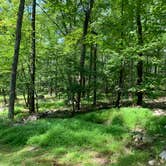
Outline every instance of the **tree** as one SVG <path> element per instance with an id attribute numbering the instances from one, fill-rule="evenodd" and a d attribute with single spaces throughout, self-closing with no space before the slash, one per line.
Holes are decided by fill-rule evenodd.
<path id="1" fill-rule="evenodd" d="M 83 79 L 85 79 L 84 74 L 85 56 L 86 56 L 86 42 L 85 40 L 88 33 L 88 28 L 90 20 L 92 10 L 94 2 L 94 0 L 90 0 L 90 1 L 85 9 L 85 7 L 83 7 L 83 9 L 85 13 L 85 15 L 83 27 L 82 43 L 81 53 L 80 60 L 80 73 L 79 78 L 80 76 L 79 80 L 80 86 L 78 93 L 77 102 L 77 109 L 80 110 L 81 95 L 84 90 L 85 90 L 84 83 L 85 80 Z"/>
<path id="2" fill-rule="evenodd" d="M 30 86 L 29 91 L 30 89 L 29 98 L 29 105 L 30 113 L 34 113 L 35 111 L 35 71 L 36 55 L 36 34 L 35 36 L 36 32 L 35 25 L 36 9 L 36 0 L 33 0 L 32 7 L 32 17 L 31 15 L 32 19 L 31 23 L 32 31 L 31 37 L 32 39 L 31 51 L 30 62 Z"/>
<path id="3" fill-rule="evenodd" d="M 118 83 L 118 91 L 117 89 L 118 92 L 115 106 L 119 108 L 120 106 L 120 102 L 122 93 L 123 81 L 124 70 L 124 66 L 123 62 L 124 64 L 123 59 L 120 66 L 119 78 Z M 124 39 L 123 26 L 123 21 L 124 7 L 124 2 L 125 1 L 121 0 L 121 23 L 122 27 L 121 32 L 121 44 L 122 48 L 120 49 L 123 49 L 123 39 L 124 41 L 123 37 Z"/>
<path id="4" fill-rule="evenodd" d="M 94 53 L 93 58 L 93 74 L 94 72 L 93 77 L 93 105 L 96 106 L 97 94 L 97 44 L 95 44 L 94 47 L 94 51 L 93 55 Z"/>
<path id="5" fill-rule="evenodd" d="M 139 57 L 139 58 L 137 66 L 137 72 L 138 76 L 137 81 L 137 85 L 139 86 L 139 90 L 137 92 L 137 103 L 138 105 L 142 105 L 143 97 L 143 93 L 140 87 L 141 87 L 143 79 L 143 62 L 141 58 L 142 58 L 143 54 L 141 51 L 138 55 Z M 143 41 L 142 28 L 141 17 L 140 13 L 142 2 L 141 0 L 137 0 L 136 13 L 136 19 L 137 29 L 138 45 L 141 46 L 143 45 Z"/>
<path id="6" fill-rule="evenodd" d="M 25 0 L 20 0 L 20 2 L 19 6 L 17 20 L 16 31 L 15 35 L 16 34 L 14 50 L 14 54 L 13 58 L 12 69 L 10 85 L 10 89 L 9 106 L 9 111 L 8 116 L 12 121 L 14 117 L 14 107 L 16 92 L 16 83 L 17 69 L 18 63 L 19 53 L 21 38 L 22 21 L 23 17 L 24 9 Z"/>

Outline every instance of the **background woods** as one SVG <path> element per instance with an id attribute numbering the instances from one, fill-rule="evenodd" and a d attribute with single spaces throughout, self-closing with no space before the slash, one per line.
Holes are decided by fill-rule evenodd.
<path id="1" fill-rule="evenodd" d="M 105 101 L 114 103 L 118 108 L 122 100 L 131 98 L 135 104 L 142 105 L 142 100 L 147 98 L 160 96 L 165 93 L 165 73 L 166 75 L 165 40 L 164 1 L 147 1 L 145 0 L 133 2 L 129 0 L 124 2 L 123 0 L 113 1 L 74 1 L 70 0 L 66 1 L 53 1 L 40 1 L 34 2 L 26 1 L 24 13 L 21 44 L 20 51 L 16 47 L 15 49 L 20 55 L 18 64 L 13 64 L 14 68 L 12 74 L 17 69 L 17 80 L 16 95 L 24 95 L 25 103 L 31 112 L 35 112 L 35 98 L 41 94 L 48 94 L 61 97 L 68 103 L 73 103 L 73 109 L 80 109 L 80 105 L 86 102 L 96 104 L 97 100 L 99 102 Z M 4 102 L 7 103 L 6 96 L 9 92 L 10 73 L 12 58 L 13 47 L 15 37 L 18 46 L 19 35 L 15 31 L 16 14 L 19 3 L 16 1 L 4 1 L 1 1 L 1 25 L 0 23 L 1 32 L 0 39 L 2 44 L 1 47 L 1 93 L 4 97 Z M 14 94 L 10 88 L 10 108 L 13 102 Z M 21 26 L 21 19 L 19 15 L 22 9 L 19 8 L 18 14 L 19 26 Z M 21 28 L 17 26 L 17 32 Z M 16 88 L 12 82 L 13 88 Z"/>

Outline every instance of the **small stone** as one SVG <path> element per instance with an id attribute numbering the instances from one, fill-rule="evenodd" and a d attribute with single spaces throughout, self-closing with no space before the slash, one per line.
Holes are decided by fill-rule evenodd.
<path id="1" fill-rule="evenodd" d="M 148 161 L 149 166 L 155 166 L 156 164 L 156 160 L 153 159 L 153 160 Z"/>
<path id="2" fill-rule="evenodd" d="M 149 136 L 143 136 L 142 139 L 143 143 L 152 143 L 153 142 L 153 138 Z"/>
<path id="3" fill-rule="evenodd" d="M 37 147 L 30 147 L 29 146 L 28 151 L 32 151 L 37 150 Z"/>
<path id="4" fill-rule="evenodd" d="M 162 151 L 164 152 L 161 152 L 159 156 L 160 156 L 162 160 L 166 160 L 166 150 Z"/>
<path id="5" fill-rule="evenodd" d="M 135 142 L 138 142 L 142 140 L 142 134 L 139 133 L 139 134 L 133 136 Z"/>
<path id="6" fill-rule="evenodd" d="M 36 121 L 38 118 L 38 116 L 36 115 L 31 115 L 26 119 L 24 119 L 24 122 L 32 121 Z"/>

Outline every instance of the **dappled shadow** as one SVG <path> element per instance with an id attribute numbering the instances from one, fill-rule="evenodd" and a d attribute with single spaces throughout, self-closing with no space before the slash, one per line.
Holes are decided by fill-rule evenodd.
<path id="1" fill-rule="evenodd" d="M 166 101 L 162 102 L 154 102 L 144 103 L 143 105 L 144 107 L 153 109 L 157 108 L 162 109 L 166 111 Z"/>
<path id="2" fill-rule="evenodd" d="M 160 97 L 160 98 L 149 101 L 146 101 L 143 106 L 149 108 L 153 109 L 157 108 L 162 109 L 166 111 L 166 97 Z"/>
<path id="3" fill-rule="evenodd" d="M 48 118 L 65 117 L 70 117 L 81 114 L 85 114 L 91 112 L 98 112 L 104 110 L 110 109 L 111 108 L 115 108 L 114 103 L 109 103 L 99 102 L 95 107 L 92 105 L 83 105 L 80 111 L 76 110 L 75 111 L 73 114 L 72 110 L 68 109 L 62 110 L 64 109 L 55 110 L 41 113 L 38 115 L 42 118 L 48 117 Z M 143 105 L 144 108 L 157 109 L 162 109 L 162 111 L 166 113 L 166 97 L 165 97 L 150 101 L 148 101 L 144 102 Z M 129 100 L 123 100 L 122 99 L 121 104 L 123 107 L 133 106 L 133 101 Z"/>

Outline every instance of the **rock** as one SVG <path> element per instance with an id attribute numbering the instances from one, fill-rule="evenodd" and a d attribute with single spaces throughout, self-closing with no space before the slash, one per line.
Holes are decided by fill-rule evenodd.
<path id="1" fill-rule="evenodd" d="M 147 135 L 143 136 L 142 139 L 143 143 L 148 143 L 149 144 L 153 142 L 153 138 Z"/>
<path id="2" fill-rule="evenodd" d="M 34 146 L 30 147 L 29 146 L 28 151 L 33 151 L 37 150 L 37 147 L 32 147 Z"/>
<path id="3" fill-rule="evenodd" d="M 142 134 L 138 134 L 133 136 L 134 140 L 134 142 L 140 142 L 142 139 Z"/>
<path id="4" fill-rule="evenodd" d="M 26 119 L 24 119 L 24 122 L 32 121 L 36 121 L 38 118 L 38 116 L 36 115 L 31 115 Z"/>
<path id="5" fill-rule="evenodd" d="M 149 161 L 148 160 L 148 165 L 151 166 L 155 166 L 156 164 L 156 160 L 154 159 Z"/>
<path id="6" fill-rule="evenodd" d="M 159 156 L 162 160 L 166 160 L 166 150 L 165 150 L 161 152 Z"/>

